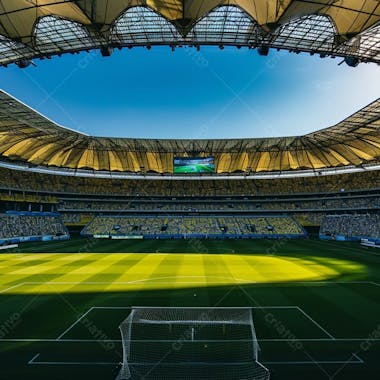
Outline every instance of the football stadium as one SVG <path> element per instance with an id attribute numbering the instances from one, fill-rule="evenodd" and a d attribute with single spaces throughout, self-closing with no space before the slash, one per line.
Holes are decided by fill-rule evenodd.
<path id="1" fill-rule="evenodd" d="M 372 67 L 380 66 L 380 4 L 378 0 L 171 0 L 63 0 L 0 0 L 0 85 L 2 75 L 20 79 L 0 92 L 0 380 L 92 379 L 97 380 L 262 380 L 379 379 L 380 365 L 380 97 L 353 109 L 337 122 L 319 125 L 318 129 L 304 134 L 296 125 L 289 134 L 269 137 L 263 129 L 258 137 L 223 138 L 212 130 L 213 138 L 197 138 L 113 137 L 107 130 L 113 122 L 111 109 L 103 137 L 64 125 L 19 97 L 18 84 L 32 79 L 35 66 L 44 71 L 66 57 L 78 59 L 82 77 L 91 64 L 113 72 L 115 55 L 124 50 L 133 57 L 131 49 L 174 52 L 183 51 L 198 68 L 201 51 L 217 51 L 219 61 L 249 50 L 273 77 L 279 69 L 269 58 L 294 54 L 319 62 L 336 59 L 334 71 L 349 70 L 351 76 L 364 65 Z M 84 102 L 77 106 L 99 112 L 97 104 Z M 210 96 L 201 107 L 212 107 L 214 99 Z M 231 129 L 239 136 L 239 117 Z M 118 83 L 114 83 L 115 93 L 109 95 L 116 103 Z M 43 87 L 43 79 L 33 79 L 35 86 Z M 67 113 L 62 106 L 56 118 Z M 46 96 L 53 99 L 58 87 Z M 296 110 L 288 102 L 289 114 Z M 138 112 L 149 113 L 148 105 Z M 262 96 L 267 104 L 275 100 Z M 134 129 L 143 131 L 143 122 Z"/>

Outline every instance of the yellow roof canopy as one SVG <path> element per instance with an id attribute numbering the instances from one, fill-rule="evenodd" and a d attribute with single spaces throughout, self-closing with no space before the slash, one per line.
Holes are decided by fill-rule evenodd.
<path id="1" fill-rule="evenodd" d="M 194 156 L 214 156 L 216 173 L 289 171 L 307 169 L 327 169 L 352 165 L 375 164 L 380 163 L 380 98 L 376 101 L 334 126 L 302 136 L 273 138 L 194 140 L 166 140 L 92 137 L 61 127 L 7 94 L 0 91 L 0 160 L 39 166 L 114 172 L 140 172 L 173 173 L 173 160 L 175 156 L 189 157 Z"/>
<path id="2" fill-rule="evenodd" d="M 0 64 L 4 64 L 65 53 L 99 48 L 108 52 L 114 47 L 135 46 L 168 45 L 173 46 L 226 45 L 256 47 L 270 47 L 298 52 L 303 51 L 333 56 L 354 57 L 363 61 L 380 62 L 380 2 L 376 0 L 169 0 L 79 0 L 75 1 L 63 0 L 0 0 Z"/>

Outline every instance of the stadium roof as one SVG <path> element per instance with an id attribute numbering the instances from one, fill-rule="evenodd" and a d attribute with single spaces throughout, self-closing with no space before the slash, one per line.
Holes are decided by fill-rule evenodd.
<path id="1" fill-rule="evenodd" d="M 0 65 L 16 62 L 21 67 L 26 66 L 32 58 L 48 58 L 53 55 L 100 48 L 103 55 L 109 55 L 114 47 L 124 47 L 162 45 L 178 46 L 223 45 L 258 47 L 263 55 L 267 54 L 267 47 L 290 50 L 298 53 L 302 51 L 332 56 L 348 57 L 353 65 L 359 61 L 370 61 L 380 63 L 380 0 L 174 0 L 23 0 L 0 0 Z"/>
<path id="2" fill-rule="evenodd" d="M 37 166 L 115 172 L 140 172 L 173 173 L 173 157 L 178 156 L 215 156 L 216 173 L 249 172 L 253 173 L 266 172 L 290 171 L 307 169 L 318 170 L 349 166 L 358 166 L 366 164 L 378 164 L 380 160 L 380 98 L 335 126 L 302 136 L 293 137 L 214 140 L 162 140 L 92 137 L 59 126 L 4 92 L 0 92 L 0 161 L 15 162 Z"/>

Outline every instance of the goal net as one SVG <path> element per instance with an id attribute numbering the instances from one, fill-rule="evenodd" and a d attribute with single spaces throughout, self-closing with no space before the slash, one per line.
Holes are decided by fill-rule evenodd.
<path id="1" fill-rule="evenodd" d="M 259 347 L 256 336 L 251 308 L 172 308 L 134 307 L 127 318 L 120 325 L 123 348 L 123 362 L 117 380 L 137 379 L 152 380 L 221 380 L 225 379 L 234 380 L 264 380 L 269 379 L 269 371 L 258 362 L 258 355 Z"/>

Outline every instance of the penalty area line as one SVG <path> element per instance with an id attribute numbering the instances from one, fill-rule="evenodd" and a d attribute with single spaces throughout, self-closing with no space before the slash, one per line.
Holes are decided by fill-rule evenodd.
<path id="1" fill-rule="evenodd" d="M 310 360 L 308 361 L 269 361 L 261 361 L 260 363 L 264 365 L 304 365 L 327 364 L 337 365 L 346 364 L 364 364 L 364 361 L 358 356 L 354 353 L 351 355 L 357 360 L 324 360 L 314 361 Z M 100 362 L 78 361 L 35 361 L 41 355 L 38 353 L 30 360 L 29 360 L 27 364 L 32 365 L 85 365 L 89 366 L 96 365 L 101 365 L 118 366 L 122 363 L 118 362 Z M 228 363 L 216 363 L 213 365 L 225 365 Z M 131 363 L 131 365 L 139 365 L 138 363 Z M 174 363 L 171 365 L 175 366 L 178 365 Z M 141 363 L 140 365 L 145 365 L 145 363 Z M 234 366 L 238 363 L 233 363 Z"/>
<path id="2" fill-rule="evenodd" d="M 145 307 L 137 306 L 93 306 L 92 309 L 100 309 L 107 310 L 107 309 L 111 310 L 116 309 L 116 310 L 121 309 L 143 308 L 156 309 L 162 309 L 163 307 L 161 306 L 143 306 Z M 298 309 L 298 306 L 252 306 L 247 307 L 225 307 L 228 309 L 239 309 L 237 310 L 244 309 Z M 207 307 L 182 307 L 179 309 L 210 309 Z M 178 307 L 174 306 L 165 307 L 163 308 L 168 309 L 178 309 Z"/>
<path id="3" fill-rule="evenodd" d="M 65 335 L 77 324 L 88 314 L 95 308 L 91 307 L 84 313 L 75 321 L 62 333 L 55 339 L 58 340 L 59 340 Z"/>
<path id="4" fill-rule="evenodd" d="M 84 362 L 78 361 L 74 362 L 64 361 L 36 361 L 36 360 L 40 355 L 40 353 L 37 353 L 32 359 L 28 361 L 27 365 L 118 365 L 121 363 L 111 362 Z"/>
<path id="5" fill-rule="evenodd" d="M 0 339 L 0 343 L 17 343 L 21 342 L 38 343 L 106 343 L 120 343 L 123 341 L 120 339 L 58 339 L 60 340 L 49 338 L 4 338 Z M 296 340 L 302 342 L 323 342 L 327 343 L 336 342 L 380 342 L 380 338 L 369 338 L 366 337 L 362 338 L 337 338 L 333 339 L 329 338 L 302 338 Z M 257 341 L 260 342 L 294 342 L 294 339 L 289 339 L 258 338 Z M 224 340 L 227 342 L 251 342 L 253 339 L 240 339 L 234 340 Z M 156 340 L 143 339 L 145 340 L 133 340 L 139 342 L 158 342 Z M 208 342 L 221 342 L 221 340 L 208 340 Z M 161 342 L 172 342 L 172 340 L 158 340 Z"/>
<path id="6" fill-rule="evenodd" d="M 352 356 L 356 358 L 360 363 L 364 363 L 364 360 L 355 353 L 352 353 Z"/>
<path id="7" fill-rule="evenodd" d="M 304 361 L 261 361 L 262 364 L 267 365 L 304 365 L 325 364 L 335 364 L 339 365 L 344 364 L 364 364 L 364 361 L 354 353 L 350 355 L 358 360 L 330 360 L 332 361 L 326 360 L 320 360 L 312 361 L 314 360 Z"/>
<path id="8" fill-rule="evenodd" d="M 28 361 L 28 364 L 34 364 L 36 358 L 37 359 L 40 355 L 40 353 L 39 353 L 35 355 L 32 359 Z"/>
<path id="9" fill-rule="evenodd" d="M 297 306 L 297 309 L 306 317 L 316 326 L 333 340 L 335 340 L 335 337 L 331 334 L 325 329 L 317 322 L 307 313 L 301 308 Z"/>

